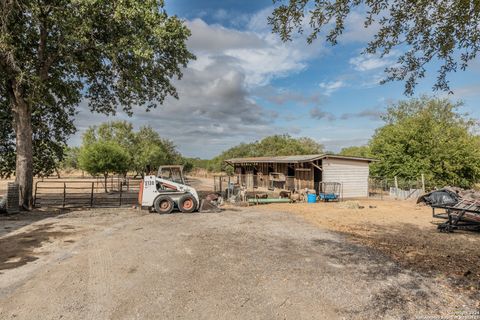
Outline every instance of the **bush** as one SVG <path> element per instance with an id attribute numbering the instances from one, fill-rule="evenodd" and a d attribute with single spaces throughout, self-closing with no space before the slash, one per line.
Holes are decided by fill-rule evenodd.
<path id="1" fill-rule="evenodd" d="M 116 143 L 104 141 L 99 141 L 90 145 L 82 147 L 79 154 L 79 167 L 94 176 L 103 175 L 105 180 L 105 192 L 107 192 L 107 180 L 109 173 L 126 174 L 129 167 L 129 156 L 125 149 Z"/>

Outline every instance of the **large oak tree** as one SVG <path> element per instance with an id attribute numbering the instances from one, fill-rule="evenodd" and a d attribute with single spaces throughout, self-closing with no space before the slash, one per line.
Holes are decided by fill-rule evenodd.
<path id="1" fill-rule="evenodd" d="M 118 107 L 130 114 L 135 106 L 150 108 L 162 103 L 167 96 L 178 97 L 171 80 L 182 77 L 181 69 L 194 57 L 187 49 L 186 41 L 191 33 L 182 21 L 174 16 L 168 16 L 160 0 L 1 0 L 0 8 L 0 122 L 7 124 L 2 128 L 0 146 L 1 155 L 0 168 L 7 171 L 12 162 L 11 153 L 13 147 L 16 153 L 15 170 L 16 180 L 20 185 L 22 206 L 31 208 L 33 176 L 34 172 L 33 154 L 35 141 L 39 141 L 36 155 L 42 154 L 42 148 L 49 146 L 51 152 L 64 150 L 56 147 L 65 142 L 66 136 L 72 132 L 72 122 L 76 107 L 82 100 L 86 101 L 92 111 L 107 114 L 114 114 Z M 14 131 L 13 137 L 9 127 Z"/>

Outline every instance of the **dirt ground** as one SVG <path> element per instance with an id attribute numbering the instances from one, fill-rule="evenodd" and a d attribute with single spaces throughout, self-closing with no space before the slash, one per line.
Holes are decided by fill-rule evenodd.
<path id="1" fill-rule="evenodd" d="M 421 316 L 475 314 L 477 302 L 453 290 L 448 281 L 404 268 L 382 252 L 349 240 L 346 236 L 317 227 L 300 216 L 259 207 L 233 209 L 217 213 L 160 215 L 132 209 L 99 209 L 58 214 L 37 212 L 1 218 L 1 227 L 6 230 L 0 239 L 0 319 L 286 319 L 409 319 Z"/>
<path id="2" fill-rule="evenodd" d="M 10 216 L 0 216 L 0 319 L 232 319 L 370 319 L 374 317 L 385 319 L 406 319 L 439 316 L 480 319 L 480 233 L 471 232 L 439 233 L 435 227 L 441 220 L 433 219 L 431 209 L 408 201 L 382 200 L 360 200 L 356 202 L 306 204 L 274 204 L 245 207 L 229 207 L 221 213 L 160 215 L 133 209 L 101 209 L 65 212 L 39 211 Z M 202 195 L 212 189 L 211 178 L 189 178 Z M 351 204 L 360 204 L 364 209 L 352 209 Z"/>
<path id="3" fill-rule="evenodd" d="M 275 204 L 258 206 L 258 210 L 264 211 L 287 212 L 303 218 L 321 227 L 347 235 L 352 240 L 379 250 L 391 257 L 405 267 L 439 278 L 447 279 L 453 287 L 463 291 L 480 300 L 480 233 L 469 231 L 456 231 L 452 233 L 440 233 L 437 229 L 437 225 L 445 220 L 433 218 L 431 208 L 424 206 L 418 205 L 413 201 L 389 200 L 372 200 L 368 199 L 343 203 L 289 204 Z M 352 209 L 356 204 L 363 206 L 363 209 Z"/>

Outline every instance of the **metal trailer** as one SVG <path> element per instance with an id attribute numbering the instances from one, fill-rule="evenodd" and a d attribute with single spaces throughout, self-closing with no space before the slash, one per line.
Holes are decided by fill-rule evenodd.
<path id="1" fill-rule="evenodd" d="M 463 230 L 480 230 L 480 200 L 473 200 L 463 199 L 454 205 L 431 205 L 433 217 L 447 219 L 447 221 L 439 225 L 438 228 L 441 232 L 452 232 L 456 229 Z M 442 213 L 435 212 L 437 208 L 445 211 Z"/>

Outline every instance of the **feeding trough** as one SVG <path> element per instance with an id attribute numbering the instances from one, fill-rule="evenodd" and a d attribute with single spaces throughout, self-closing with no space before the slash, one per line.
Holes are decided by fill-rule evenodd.
<path id="1" fill-rule="evenodd" d="M 342 186 L 342 184 L 338 182 L 320 182 L 319 187 L 319 200 L 322 201 L 328 202 L 329 201 L 339 201 L 341 196 Z"/>

